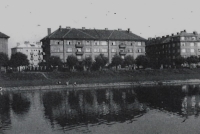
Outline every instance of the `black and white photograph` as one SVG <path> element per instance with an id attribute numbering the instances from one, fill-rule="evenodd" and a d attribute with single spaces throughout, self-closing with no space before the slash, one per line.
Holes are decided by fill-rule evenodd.
<path id="1" fill-rule="evenodd" d="M 199 134 L 200 114 L 200 1 L 195 0 L 76 0 L 0 0 L 0 134 Z"/>

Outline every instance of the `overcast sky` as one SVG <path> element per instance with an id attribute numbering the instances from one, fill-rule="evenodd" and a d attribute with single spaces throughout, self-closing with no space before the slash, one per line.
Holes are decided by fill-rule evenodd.
<path id="1" fill-rule="evenodd" d="M 10 36 L 9 43 L 9 48 L 15 47 L 17 42 L 21 43 L 25 41 L 36 42 L 43 38 L 43 37 L 47 35 L 47 28 L 51 28 L 52 32 L 57 29 L 60 25 L 63 27 L 69 26 L 73 28 L 80 28 L 84 27 L 94 29 L 92 28 L 101 29 L 107 28 L 110 29 L 116 29 L 121 28 L 125 30 L 126 29 L 130 28 L 132 32 L 144 38 L 166 35 L 179 32 L 185 29 L 187 32 L 191 32 L 196 31 L 200 33 L 200 1 L 196 0 L 126 0 L 0 0 L 0 14 L 1 18 L 0 23 L 0 32 L 2 32 L 9 36 Z"/>

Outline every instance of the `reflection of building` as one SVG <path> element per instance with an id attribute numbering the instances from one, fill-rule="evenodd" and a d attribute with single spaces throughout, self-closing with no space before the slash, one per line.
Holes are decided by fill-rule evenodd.
<path id="1" fill-rule="evenodd" d="M 177 56 L 181 56 L 185 58 L 189 57 L 193 55 L 196 56 L 200 56 L 200 41 L 198 33 L 194 31 L 193 33 L 187 33 L 185 30 L 178 33 L 176 35 L 172 34 L 171 36 L 167 35 L 168 36 L 162 36 L 162 38 L 159 37 L 155 38 L 149 38 L 146 47 L 146 52 L 149 57 L 155 60 L 162 60 L 166 58 L 170 60 L 174 60 Z"/>
<path id="2" fill-rule="evenodd" d="M 103 54 L 107 57 L 109 58 L 110 63 L 112 58 L 115 54 L 119 54 L 123 59 L 126 55 L 130 55 L 135 58 L 139 55 L 145 55 L 145 39 L 138 36 L 134 34 L 129 30 L 131 29 L 125 30 L 120 30 L 122 29 L 114 30 L 109 30 L 106 28 L 105 30 L 89 29 L 85 29 L 84 27 L 81 29 L 77 29 L 68 27 L 66 28 L 61 28 L 61 27 L 55 31 L 51 34 L 51 29 L 48 29 L 48 35 L 41 40 L 42 44 L 43 50 L 46 54 L 47 55 L 43 58 L 45 59 L 49 57 L 50 56 L 56 56 L 61 57 L 59 58 L 65 62 L 66 62 L 67 57 L 70 55 L 76 55 L 79 60 L 81 60 L 87 57 L 92 57 L 93 61 L 94 60 L 96 56 L 102 53 Z"/>
<path id="3" fill-rule="evenodd" d="M 2 52 L 6 54 L 8 54 L 8 40 L 9 36 L 5 35 L 5 34 L 0 32 L 0 52 Z"/>
<path id="4" fill-rule="evenodd" d="M 67 93 L 53 92 L 48 92 L 43 95 L 43 102 L 45 110 L 46 117 L 50 118 L 51 121 L 55 121 L 63 127 L 70 127 L 70 125 L 85 123 L 91 123 L 93 124 L 98 123 L 99 120 L 103 120 L 107 122 L 117 121 L 121 122 L 132 119 L 136 116 L 145 113 L 146 107 L 138 102 L 135 97 L 135 94 L 131 93 L 131 89 L 115 90 L 100 90 L 88 90 L 74 92 L 72 91 L 67 91 Z"/>
<path id="5" fill-rule="evenodd" d="M 15 54 L 16 52 L 20 52 L 26 55 L 27 55 L 27 57 L 31 66 L 38 66 L 38 62 L 39 63 L 43 61 L 43 55 L 44 53 L 41 47 L 41 44 L 39 43 L 30 43 L 26 41 L 25 40 L 24 44 L 19 44 L 18 42 L 17 46 L 11 49 L 12 54 Z"/>

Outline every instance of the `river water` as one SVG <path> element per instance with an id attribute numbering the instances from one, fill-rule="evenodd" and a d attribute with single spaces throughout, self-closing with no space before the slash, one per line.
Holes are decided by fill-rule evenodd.
<path id="1" fill-rule="evenodd" d="M 189 134 L 187 133 L 195 134 L 199 134 L 200 130 L 199 126 L 200 122 L 199 114 L 200 114 L 200 85 L 184 85 L 182 86 L 175 86 L 137 87 L 121 89 L 101 89 L 79 90 L 67 91 L 67 90 L 35 91 L 26 91 L 0 92 L 0 133 L 11 134 L 49 134 L 53 133 L 57 134 L 70 133 L 70 134 L 83 133 L 112 134 L 110 133 L 119 134 L 125 133 L 128 134 L 162 134 L 171 133 Z"/>

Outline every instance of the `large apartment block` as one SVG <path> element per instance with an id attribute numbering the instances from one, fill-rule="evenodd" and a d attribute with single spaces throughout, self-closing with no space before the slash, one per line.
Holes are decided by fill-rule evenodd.
<path id="1" fill-rule="evenodd" d="M 43 59 L 47 59 L 50 56 L 58 56 L 64 62 L 66 62 L 67 57 L 70 55 L 76 55 L 78 59 L 78 60 L 82 60 L 86 58 L 87 57 L 92 57 L 93 61 L 98 54 L 104 54 L 109 59 L 109 63 L 111 63 L 112 57 L 116 54 L 120 55 L 123 58 L 128 55 L 132 55 L 135 59 L 138 55 L 145 55 L 145 39 L 131 32 L 130 29 L 126 30 L 120 30 L 122 29 L 114 30 L 108 30 L 107 28 L 102 30 L 92 29 L 87 29 L 83 27 L 82 29 L 77 29 L 68 27 L 64 28 L 60 26 L 57 30 L 52 33 L 50 28 L 48 28 L 48 35 L 41 40 L 42 44 L 43 50 L 46 54 Z"/>
<path id="2" fill-rule="evenodd" d="M 2 52 L 6 54 L 8 54 L 8 38 L 11 38 L 9 36 L 5 35 L 5 34 L 0 32 L 0 52 Z"/>
<path id="3" fill-rule="evenodd" d="M 39 63 L 44 61 L 43 59 L 43 55 L 45 54 L 42 49 L 40 42 L 34 43 L 30 43 L 27 41 L 25 41 L 25 42 L 21 44 L 19 43 L 17 43 L 17 46 L 13 48 L 11 48 L 11 53 L 14 54 L 18 52 L 25 54 L 27 57 L 27 58 L 29 61 L 30 66 L 37 67 Z"/>
<path id="4" fill-rule="evenodd" d="M 179 32 L 175 35 L 176 34 L 172 34 L 170 37 L 169 35 L 155 38 L 149 38 L 146 47 L 146 53 L 150 58 L 154 58 L 157 60 L 161 60 L 165 58 L 168 58 L 173 61 L 177 56 L 181 56 L 185 58 L 192 56 L 200 56 L 200 39 L 198 34 L 195 30 L 193 33 L 187 33 L 185 29 L 184 31 Z"/>

